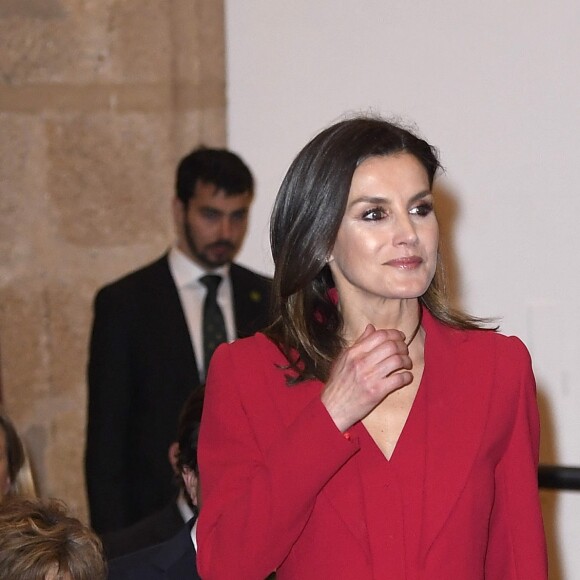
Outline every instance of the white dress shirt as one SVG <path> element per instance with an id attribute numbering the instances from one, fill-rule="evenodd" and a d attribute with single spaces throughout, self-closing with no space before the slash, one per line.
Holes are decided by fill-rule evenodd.
<path id="1" fill-rule="evenodd" d="M 184 521 L 186 524 L 193 516 L 194 518 L 194 513 L 187 502 L 184 496 L 182 491 L 180 491 L 177 501 L 177 506 Z M 197 518 L 193 525 L 190 533 L 193 544 L 197 553 L 196 527 L 197 529 Z"/>
<path id="2" fill-rule="evenodd" d="M 189 504 L 184 496 L 184 492 L 180 491 L 177 498 L 176 503 L 179 512 L 185 524 L 195 515 Z"/>
<path id="3" fill-rule="evenodd" d="M 216 274 L 223 277 L 217 293 L 217 301 L 223 313 L 228 341 L 233 341 L 236 337 L 235 318 L 233 304 L 233 293 L 229 271 L 229 264 L 213 270 L 208 271 L 199 266 L 177 247 L 172 247 L 168 257 L 169 269 L 176 285 L 187 324 L 195 355 L 201 381 L 205 381 L 205 376 L 202 329 L 203 305 L 208 288 L 198 280 L 203 276 L 209 274 Z"/>
<path id="4" fill-rule="evenodd" d="M 197 545 L 196 532 L 198 520 L 196 519 L 192 527 L 191 532 L 191 538 L 195 549 L 196 555 L 197 553 Z"/>

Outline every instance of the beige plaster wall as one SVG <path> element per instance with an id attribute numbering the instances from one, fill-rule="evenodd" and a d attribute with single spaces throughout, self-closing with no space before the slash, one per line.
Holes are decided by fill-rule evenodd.
<path id="1" fill-rule="evenodd" d="M 173 191 L 173 172 L 178 159 L 197 144 L 225 145 L 225 85 L 223 1 L 219 0 L 0 0 L 0 348 L 3 403 L 26 441 L 42 496 L 62 497 L 82 518 L 87 518 L 83 471 L 86 389 L 85 374 L 92 299 L 98 287 L 159 254 L 171 240 L 170 202 Z"/>

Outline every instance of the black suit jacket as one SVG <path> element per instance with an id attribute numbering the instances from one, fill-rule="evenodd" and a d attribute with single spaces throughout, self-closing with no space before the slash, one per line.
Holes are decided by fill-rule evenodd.
<path id="1" fill-rule="evenodd" d="M 164 543 L 112 560 L 109 564 L 109 580 L 199 580 L 196 564 L 196 555 L 190 534 L 191 527 L 191 523 L 184 525 L 177 535 Z"/>
<path id="2" fill-rule="evenodd" d="M 111 560 L 166 541 L 174 536 L 184 526 L 184 521 L 174 499 L 162 509 L 126 528 L 104 534 L 101 538 L 107 559 Z"/>
<path id="3" fill-rule="evenodd" d="M 164 506 L 174 495 L 173 476 L 168 459 L 168 449 L 175 436 L 179 412 L 189 393 L 200 384 L 193 348 L 176 286 L 171 275 L 166 254 L 155 262 L 101 289 L 96 296 L 88 372 L 89 394 L 87 440 L 85 459 L 86 479 L 92 527 L 101 533 L 129 526 Z M 268 324 L 270 280 L 233 263 L 230 269 L 238 337 L 250 336 Z"/>

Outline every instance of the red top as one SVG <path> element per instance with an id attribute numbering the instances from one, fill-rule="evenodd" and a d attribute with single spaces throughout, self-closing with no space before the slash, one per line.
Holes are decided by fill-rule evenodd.
<path id="1" fill-rule="evenodd" d="M 539 424 L 530 356 L 521 341 L 489 331 L 457 331 L 444 326 L 424 310 L 422 323 L 426 332 L 425 369 L 419 390 L 390 462 L 383 455 L 361 423 L 354 424 L 346 437 L 337 429 L 320 400 L 321 382 L 311 381 L 288 388 L 280 367 L 287 363 L 278 349 L 262 334 L 219 347 L 210 365 L 198 452 L 201 475 L 202 507 L 197 530 L 199 571 L 204 579 L 260 579 L 277 569 L 277 580 L 293 579 L 478 580 L 547 580 L 546 557 L 537 486 Z"/>

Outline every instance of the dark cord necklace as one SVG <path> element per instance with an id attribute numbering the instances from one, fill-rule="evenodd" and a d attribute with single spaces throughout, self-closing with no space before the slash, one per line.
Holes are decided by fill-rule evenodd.
<path id="1" fill-rule="evenodd" d="M 421 326 L 422 318 L 422 308 L 420 304 L 419 305 L 419 315 L 418 322 L 412 334 L 409 339 L 404 343 L 409 347 L 417 335 Z"/>

